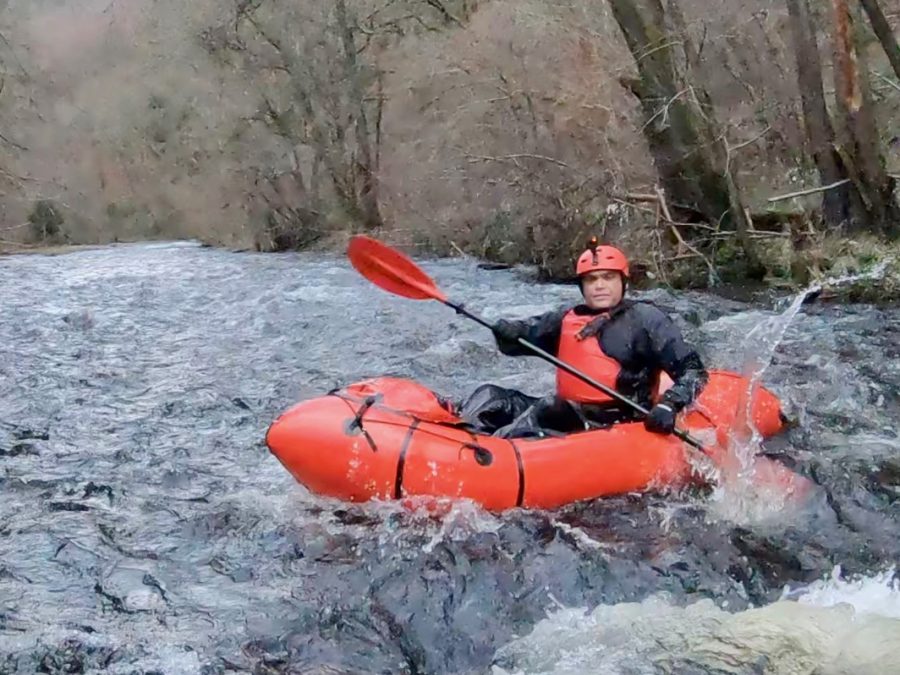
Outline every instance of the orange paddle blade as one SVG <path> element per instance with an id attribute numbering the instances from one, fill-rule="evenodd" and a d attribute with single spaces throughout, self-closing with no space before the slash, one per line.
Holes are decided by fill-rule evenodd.
<path id="1" fill-rule="evenodd" d="M 379 287 L 394 294 L 413 299 L 433 299 L 447 303 L 447 298 L 436 286 L 432 279 L 411 260 L 402 253 L 373 238 L 361 235 L 352 236 L 346 252 L 352 265 L 360 274 Z"/>

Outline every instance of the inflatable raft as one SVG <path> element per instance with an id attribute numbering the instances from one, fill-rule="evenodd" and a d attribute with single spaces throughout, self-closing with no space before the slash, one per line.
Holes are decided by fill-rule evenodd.
<path id="1" fill-rule="evenodd" d="M 691 479 L 693 471 L 688 456 L 695 451 L 673 436 L 648 433 L 640 421 L 556 437 L 505 439 L 472 433 L 434 392 L 412 381 L 395 378 L 379 378 L 353 384 L 321 397 L 302 402 L 285 412 L 270 426 L 265 440 L 270 450 L 299 482 L 314 492 L 350 501 L 383 500 L 423 495 L 471 499 L 494 511 L 515 507 L 551 508 L 575 501 L 650 489 L 682 486 Z M 723 442 L 732 427 L 747 427 L 748 416 L 763 438 L 782 430 L 783 420 L 778 399 L 763 387 L 750 388 L 747 379 L 726 371 L 711 371 L 709 383 L 692 407 L 679 419 L 680 426 L 691 433 Z"/>

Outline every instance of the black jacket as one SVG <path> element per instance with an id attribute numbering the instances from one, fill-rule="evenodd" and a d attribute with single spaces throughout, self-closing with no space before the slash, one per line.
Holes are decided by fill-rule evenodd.
<path id="1" fill-rule="evenodd" d="M 685 342 L 679 329 L 660 309 L 649 303 L 625 300 L 613 310 L 608 317 L 600 316 L 585 328 L 589 335 L 596 334 L 604 353 L 620 363 L 622 368 L 616 383 L 616 390 L 648 408 L 652 405 L 651 392 L 660 370 L 665 371 L 675 383 L 663 396 L 661 402 L 667 403 L 677 412 L 692 402 L 707 383 L 708 374 L 697 352 Z M 563 318 L 570 308 L 562 308 L 533 318 L 519 321 L 503 321 L 508 327 L 518 328 L 518 336 L 557 356 Z M 518 344 L 497 337 L 498 346 L 503 353 L 512 356 L 532 355 L 529 351 Z M 578 314 L 603 314 L 582 304 L 573 309 Z"/>

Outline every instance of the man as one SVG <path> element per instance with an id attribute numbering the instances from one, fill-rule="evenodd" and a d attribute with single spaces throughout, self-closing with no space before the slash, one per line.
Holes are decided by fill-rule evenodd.
<path id="1" fill-rule="evenodd" d="M 520 321 L 500 320 L 492 327 L 500 350 L 509 356 L 525 356 L 533 354 L 517 342 L 520 337 L 552 354 L 592 378 L 651 410 L 644 423 L 649 431 L 670 434 L 675 427 L 677 414 L 695 399 L 709 378 L 698 353 L 685 342 L 678 327 L 659 309 L 652 304 L 624 299 L 629 275 L 628 259 L 620 250 L 611 246 L 598 246 L 595 238 L 589 247 L 577 260 L 576 273 L 584 300 L 583 304 Z M 638 413 L 564 371 L 558 368 L 556 395 L 539 399 L 493 385 L 478 388 L 461 407 L 459 414 L 477 428 L 506 437 L 551 432 L 570 432 L 638 419 Z M 654 405 L 652 398 L 662 372 L 668 373 L 674 383 Z"/>

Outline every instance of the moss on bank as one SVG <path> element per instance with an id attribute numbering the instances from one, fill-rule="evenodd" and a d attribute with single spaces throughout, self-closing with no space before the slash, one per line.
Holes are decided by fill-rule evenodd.
<path id="1" fill-rule="evenodd" d="M 852 238 L 824 234 L 805 228 L 801 234 L 774 232 L 759 239 L 760 257 L 765 267 L 762 274 L 746 265 L 746 259 L 736 241 L 726 239 L 695 255 L 677 255 L 648 249 L 645 237 L 624 236 L 622 242 L 612 241 L 630 253 L 635 286 L 642 288 L 661 286 L 677 289 L 714 288 L 721 285 L 798 291 L 813 285 L 823 286 L 821 298 L 881 304 L 900 303 L 900 242 L 865 235 Z M 408 250 L 419 255 L 451 256 L 465 254 L 489 261 L 510 264 L 522 263 L 538 265 L 542 280 L 562 281 L 571 279 L 570 266 L 581 244 L 573 241 L 571 247 L 557 246 L 547 256 L 534 241 L 524 242 L 512 238 L 507 244 L 488 247 L 466 245 L 460 246 L 444 237 L 420 236 Z M 391 242 L 390 232 L 385 232 L 383 237 Z"/>
<path id="2" fill-rule="evenodd" d="M 854 302 L 887 303 L 900 303 L 900 241 L 886 241 L 873 237 L 863 237 L 848 239 L 831 236 L 823 238 L 814 244 L 796 253 L 792 267 L 792 277 L 795 284 L 817 283 L 823 285 L 825 297 L 834 297 Z"/>

